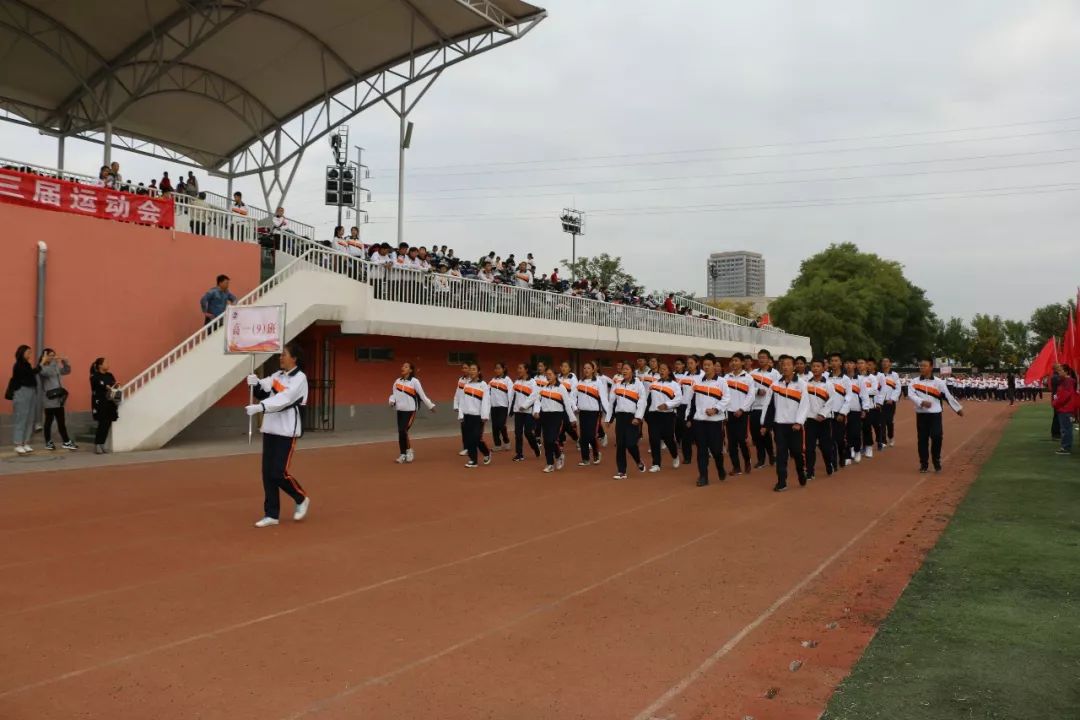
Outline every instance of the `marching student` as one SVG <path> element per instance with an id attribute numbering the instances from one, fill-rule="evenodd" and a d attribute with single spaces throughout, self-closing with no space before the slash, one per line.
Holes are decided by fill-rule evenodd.
<path id="1" fill-rule="evenodd" d="M 872 361 L 868 361 L 864 358 L 857 358 L 856 363 L 856 369 L 865 411 L 861 422 L 863 455 L 867 459 L 873 458 L 874 436 L 879 414 L 876 407 L 877 384 L 876 375 L 871 372 L 871 365 Z"/>
<path id="2" fill-rule="evenodd" d="M 546 387 L 549 382 L 547 372 L 547 365 L 542 361 L 538 361 L 536 367 L 536 373 L 532 380 L 537 387 Z"/>
<path id="3" fill-rule="evenodd" d="M 546 465 L 542 472 L 549 473 L 563 468 L 565 460 L 562 447 L 559 441 L 559 434 L 568 416 L 572 423 L 576 421 L 568 393 L 563 385 L 557 381 L 555 371 L 547 368 L 544 386 L 538 388 L 538 397 L 533 411 L 535 419 L 539 420 L 542 433 Z"/>
<path id="4" fill-rule="evenodd" d="M 580 427 L 580 440 L 579 445 L 581 456 L 580 466 L 587 466 L 591 463 L 595 465 L 601 463 L 601 454 L 598 441 L 598 432 L 603 420 L 611 414 L 609 390 L 606 384 L 597 376 L 595 363 L 586 361 L 582 367 L 582 376 L 575 385 L 572 399 L 576 410 Z"/>
<path id="5" fill-rule="evenodd" d="M 891 358 L 884 356 L 881 360 L 881 375 L 884 383 L 885 393 L 885 399 L 882 408 L 882 415 L 883 439 L 889 447 L 893 447 L 895 443 L 894 439 L 895 429 L 895 415 L 897 402 L 901 397 L 901 384 L 899 374 L 892 368 L 893 364 Z"/>
<path id="6" fill-rule="evenodd" d="M 805 486 L 807 481 L 804 464 L 802 429 L 808 413 L 808 403 L 806 385 L 803 381 L 794 375 L 794 359 L 789 355 L 780 355 L 781 377 L 771 384 L 765 398 L 765 409 L 772 405 L 774 409 L 774 423 L 773 430 L 776 441 L 776 465 L 777 481 L 773 492 L 781 492 L 787 490 L 788 459 L 789 453 L 794 462 L 799 485 Z"/>
<path id="7" fill-rule="evenodd" d="M 645 467 L 641 460 L 638 445 L 640 434 L 640 428 L 645 411 L 647 399 L 645 389 L 641 381 L 635 377 L 633 369 L 628 363 L 624 363 L 619 377 L 612 387 L 612 408 L 607 422 L 615 421 L 616 444 L 617 448 L 616 457 L 617 471 L 613 479 L 625 479 L 627 475 L 627 452 L 632 457 L 640 472 L 645 472 Z"/>
<path id="8" fill-rule="evenodd" d="M 885 381 L 885 375 L 880 370 L 875 359 L 867 359 L 868 371 L 873 378 L 877 389 L 874 398 L 875 414 L 873 430 L 874 428 L 875 443 L 878 450 L 882 451 L 887 447 L 885 431 L 885 412 L 884 408 L 888 393 Z"/>
<path id="9" fill-rule="evenodd" d="M 303 488 L 289 470 L 297 440 L 302 434 L 302 408 L 308 398 L 308 381 L 300 366 L 302 355 L 299 343 L 286 344 L 280 356 L 281 369 L 269 377 L 261 379 L 254 374 L 248 376 L 247 381 L 259 403 L 246 406 L 245 410 L 248 416 L 264 413 L 261 431 L 263 437 L 262 474 L 264 493 L 264 517 L 255 523 L 255 527 L 260 528 L 279 525 L 280 491 L 285 492 L 297 504 L 292 518 L 297 522 L 304 519 L 310 507 L 310 500 Z"/>
<path id="10" fill-rule="evenodd" d="M 506 372 L 505 364 L 497 361 L 494 366 L 494 375 L 488 382 L 491 399 L 491 416 L 493 445 L 496 452 L 510 449 L 510 440 L 507 428 L 507 423 L 509 412 L 509 400 L 512 384 Z"/>
<path id="11" fill-rule="evenodd" d="M 569 408 L 576 411 L 576 407 L 574 404 L 574 389 L 577 382 L 577 378 L 573 372 L 568 361 L 563 361 L 560 366 L 560 372 L 558 376 L 558 381 L 565 388 L 567 396 L 570 400 Z M 568 422 L 564 421 L 559 440 L 561 446 L 566 445 L 566 437 L 568 436 L 576 443 L 580 440 L 576 431 Z"/>
<path id="12" fill-rule="evenodd" d="M 811 378 L 806 384 L 806 390 L 808 410 L 804 426 L 806 476 L 808 481 L 815 479 L 816 449 L 820 448 L 827 475 L 832 475 L 834 468 L 835 447 L 831 433 L 834 415 L 846 404 L 845 397 L 837 392 L 832 382 L 823 376 L 824 364 L 819 358 L 811 361 Z"/>
<path id="13" fill-rule="evenodd" d="M 593 365 L 596 373 L 596 379 L 603 385 L 605 395 L 610 398 L 611 394 L 612 380 L 603 373 L 601 364 L 598 359 L 593 361 Z M 602 418 L 598 422 L 598 436 L 601 447 L 607 447 L 608 443 L 608 439 Z"/>
<path id="14" fill-rule="evenodd" d="M 478 451 L 484 455 L 483 462 L 485 466 L 492 462 L 492 452 L 483 439 L 484 425 L 490 418 L 491 410 L 491 399 L 490 388 L 483 379 L 476 363 L 468 363 L 468 380 L 462 388 L 458 408 L 458 415 L 464 434 L 467 454 L 469 459 L 464 467 L 472 469 L 478 466 Z"/>
<path id="15" fill-rule="evenodd" d="M 657 368 L 658 378 L 648 386 L 649 396 L 648 405 L 649 409 L 645 416 L 649 431 L 649 443 L 652 462 L 649 472 L 659 472 L 661 468 L 661 444 L 666 445 L 672 457 L 672 468 L 678 468 L 680 464 L 679 449 L 675 439 L 675 422 L 677 415 L 676 410 L 681 403 L 682 391 L 666 363 L 659 363 Z"/>
<path id="16" fill-rule="evenodd" d="M 765 349 L 761 349 L 757 355 L 757 368 L 750 371 L 751 376 L 755 383 L 756 392 L 754 402 L 752 406 L 750 422 L 751 435 L 756 449 L 757 461 L 755 469 L 765 468 L 767 456 L 769 464 L 775 463 L 773 439 L 770 430 L 771 418 L 765 411 L 764 399 L 768 389 L 781 374 L 773 367 L 773 359 L 771 353 Z"/>
<path id="17" fill-rule="evenodd" d="M 420 401 L 432 412 L 435 412 L 435 404 L 426 396 L 420 381 L 415 375 L 415 366 L 407 360 L 401 367 L 399 378 L 393 383 L 389 403 L 396 411 L 399 448 L 400 454 L 396 461 L 400 464 L 413 462 L 414 458 L 409 431 L 414 421 Z"/>
<path id="18" fill-rule="evenodd" d="M 694 384 L 691 413 L 693 430 L 697 447 L 698 456 L 697 460 L 699 475 L 696 485 L 700 487 L 709 485 L 708 472 L 710 456 L 716 466 L 720 481 L 727 479 L 723 464 L 723 425 L 732 397 L 726 390 L 727 385 L 725 380 L 719 376 L 719 367 L 713 355 L 709 353 L 702 358 L 702 377 Z"/>
<path id="19" fill-rule="evenodd" d="M 806 382 L 812 377 L 812 373 L 808 370 L 807 363 L 807 359 L 802 355 L 796 357 L 794 362 L 795 376 Z"/>
<path id="20" fill-rule="evenodd" d="M 908 396 L 916 408 L 917 440 L 921 474 L 928 472 L 928 463 L 932 460 L 935 472 L 941 472 L 941 451 L 943 439 L 942 414 L 942 399 L 961 417 L 964 413 L 960 403 L 953 397 L 944 381 L 939 377 L 934 377 L 932 360 L 923 358 L 919 363 L 919 377 L 909 385 Z"/>
<path id="21" fill-rule="evenodd" d="M 833 443 L 832 463 L 835 470 L 843 469 L 850 461 L 850 454 L 847 439 L 848 434 L 847 427 L 848 416 L 850 411 L 851 381 L 844 371 L 844 363 L 841 353 L 832 353 L 829 357 L 829 370 L 827 378 L 834 393 L 840 396 L 841 400 L 833 417 L 831 430 Z"/>
<path id="22" fill-rule="evenodd" d="M 844 465 L 849 465 L 853 459 L 855 463 L 860 463 L 863 456 L 863 438 L 862 427 L 869 405 L 869 399 L 864 390 L 863 384 L 858 374 L 856 361 L 849 359 L 844 361 L 844 368 L 849 388 L 848 400 L 847 429 L 847 444 L 849 455 L 844 458 Z"/>
<path id="23" fill-rule="evenodd" d="M 524 461 L 523 448 L 523 439 L 527 439 L 529 445 L 536 457 L 540 457 L 540 447 L 536 436 L 535 421 L 533 415 L 533 409 L 540 393 L 530 377 L 528 366 L 520 362 L 517 366 L 517 376 L 511 388 L 510 401 L 510 410 L 514 417 L 515 441 L 515 454 L 513 458 L 514 463 Z"/>
<path id="24" fill-rule="evenodd" d="M 469 381 L 469 363 L 467 362 L 461 364 L 461 374 L 457 381 L 457 387 L 454 396 L 452 407 L 455 411 L 459 410 L 459 405 L 463 389 Z M 462 444 L 462 448 L 457 455 L 464 456 L 468 454 L 465 428 L 463 422 L 460 429 Z"/>
<path id="25" fill-rule="evenodd" d="M 682 464 L 689 464 L 692 460 L 693 449 L 695 442 L 695 438 L 692 428 L 693 418 L 691 408 L 693 397 L 693 388 L 700 381 L 704 374 L 700 369 L 700 362 L 701 358 L 697 355 L 687 356 L 685 375 L 679 381 L 683 391 L 682 402 L 680 406 L 683 416 L 679 422 L 684 425 L 684 432 L 682 444 Z"/>
<path id="26" fill-rule="evenodd" d="M 728 451 L 732 466 L 734 476 L 742 475 L 744 466 L 746 472 L 750 473 L 752 468 L 748 440 L 748 429 L 751 410 L 756 395 L 754 382 L 749 372 L 743 369 L 743 360 L 749 358 L 741 353 L 735 352 L 728 363 L 728 372 L 724 377 L 731 399 L 726 421 Z"/>
<path id="27" fill-rule="evenodd" d="M 687 406 L 682 401 L 676 409 L 675 430 L 675 437 L 677 445 L 681 449 L 684 444 L 684 440 L 687 433 L 686 420 L 686 414 Z M 676 358 L 673 362 L 672 373 L 673 379 L 680 385 L 680 394 L 684 394 L 684 381 L 686 377 L 686 364 L 684 358 Z"/>

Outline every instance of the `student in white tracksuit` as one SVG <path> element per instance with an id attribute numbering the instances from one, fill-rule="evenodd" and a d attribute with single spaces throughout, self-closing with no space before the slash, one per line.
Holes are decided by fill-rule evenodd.
<path id="1" fill-rule="evenodd" d="M 454 411 L 458 411 L 463 388 L 469 380 L 469 363 L 463 363 L 461 367 L 461 375 L 457 381 L 452 407 Z M 461 424 L 461 431 L 462 449 L 458 452 L 459 457 L 467 455 L 465 432 L 464 424 Z"/>
<path id="2" fill-rule="evenodd" d="M 678 468 L 680 464 L 679 450 L 675 435 L 675 423 L 678 415 L 677 410 L 681 403 L 682 389 L 679 383 L 672 375 L 667 363 L 659 363 L 657 370 L 658 379 L 646 386 L 649 394 L 646 416 L 649 432 L 649 444 L 652 463 L 649 472 L 659 472 L 661 468 L 662 452 L 662 444 L 667 446 L 672 458 L 672 468 Z"/>
<path id="3" fill-rule="evenodd" d="M 297 440 L 302 434 L 302 408 L 306 403 L 308 395 L 308 381 L 299 366 L 302 360 L 300 346 L 291 342 L 283 350 L 280 356 L 281 370 L 262 380 L 253 374 L 246 379 L 259 402 L 245 407 L 248 416 L 264 413 L 261 430 L 263 438 L 262 473 L 264 492 L 264 517 L 254 524 L 258 528 L 279 525 L 280 501 L 279 491 L 283 491 L 297 503 L 293 517 L 295 521 L 304 520 L 311 502 L 302 486 L 289 471 Z"/>
<path id="4" fill-rule="evenodd" d="M 764 413 L 772 405 L 774 422 L 773 431 L 776 444 L 776 464 L 777 482 L 773 489 L 776 493 L 787 489 L 788 460 L 789 454 L 794 461 L 797 477 L 801 486 L 807 483 L 803 458 L 803 428 L 808 412 L 808 404 L 806 384 L 794 374 L 794 359 L 789 355 L 781 355 L 779 359 L 781 377 L 773 382 L 766 393 Z"/>
<path id="5" fill-rule="evenodd" d="M 933 375 L 933 367 L 930 360 L 924 359 L 919 362 L 920 376 L 911 382 L 908 388 L 908 397 L 915 407 L 916 417 L 918 453 L 921 473 L 928 472 L 928 463 L 932 460 L 935 472 L 941 472 L 941 452 L 943 440 L 942 413 L 945 402 L 959 415 L 963 416 L 963 407 L 952 395 L 945 381 Z"/>
<path id="6" fill-rule="evenodd" d="M 494 366 L 494 376 L 488 380 L 491 398 L 491 423 L 494 451 L 510 450 L 510 439 L 507 427 L 509 412 L 510 395 L 513 383 L 507 374 L 505 364 L 497 361 Z"/>
<path id="7" fill-rule="evenodd" d="M 715 463 L 719 479 L 726 480 L 726 474 L 723 463 L 724 422 L 731 404 L 732 396 L 727 390 L 726 380 L 721 376 L 719 364 L 710 352 L 701 359 L 702 377 L 695 382 L 689 415 L 695 437 L 698 456 L 697 460 L 699 476 L 696 485 L 702 487 L 709 485 L 708 472 L 710 457 Z"/>
<path id="8" fill-rule="evenodd" d="M 527 366 L 520 362 L 517 366 L 517 378 L 511 386 L 509 412 L 514 416 L 515 446 L 514 462 L 524 461 L 523 448 L 523 440 L 527 440 L 536 457 L 540 457 L 540 450 L 533 415 L 533 408 L 539 395 L 539 391 L 529 374 Z"/>
<path id="9" fill-rule="evenodd" d="M 483 379 L 475 362 L 467 365 L 469 373 L 468 380 L 461 389 L 458 404 L 458 417 L 462 424 L 466 452 L 469 459 L 465 466 L 467 468 L 474 468 L 478 466 L 478 453 L 482 453 L 484 466 L 490 464 L 492 459 L 492 452 L 483 439 L 484 424 L 490 419 L 490 388 Z"/>
<path id="10" fill-rule="evenodd" d="M 390 406 L 395 408 L 396 413 L 399 449 L 400 453 L 396 463 L 411 463 L 414 459 L 409 433 L 421 401 L 431 412 L 435 412 L 435 405 L 426 395 L 420 381 L 415 375 L 415 368 L 410 361 L 402 364 L 400 377 L 394 382 L 389 400 Z"/>
<path id="11" fill-rule="evenodd" d="M 603 420 L 611 413 L 608 384 L 596 376 L 596 366 L 591 362 L 585 362 L 582 368 L 582 377 L 575 383 L 573 404 L 576 408 L 580 426 L 580 443 L 581 460 L 577 465 L 584 466 L 601 463 L 601 454 L 599 449 L 598 432 Z"/>
<path id="12" fill-rule="evenodd" d="M 559 434 L 567 419 L 572 423 L 576 423 L 576 417 L 571 398 L 564 385 L 558 382 L 554 370 L 546 368 L 544 384 L 538 388 L 538 398 L 533 407 L 533 414 L 541 429 L 546 463 L 543 471 L 549 473 L 563 468 L 565 460 L 562 446 L 559 441 Z"/>
<path id="13" fill-rule="evenodd" d="M 616 455 L 617 474 L 613 475 L 615 479 L 625 479 L 627 468 L 627 452 L 642 473 L 646 470 L 641 460 L 638 444 L 640 436 L 640 429 L 645 412 L 647 399 L 645 389 L 641 381 L 635 377 L 633 369 L 628 363 L 624 363 L 620 375 L 613 384 L 611 399 L 612 413 L 607 422 L 614 418 L 617 450 Z"/>

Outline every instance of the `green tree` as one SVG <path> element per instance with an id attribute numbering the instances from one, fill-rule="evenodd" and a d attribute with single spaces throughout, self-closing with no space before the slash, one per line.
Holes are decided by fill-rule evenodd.
<path id="1" fill-rule="evenodd" d="M 1031 335 L 1028 350 L 1029 355 L 1033 356 L 1044 346 L 1048 338 L 1055 337 L 1060 341 L 1063 337 L 1067 327 L 1070 309 L 1075 310 L 1075 302 L 1071 300 L 1065 303 L 1056 303 L 1037 308 L 1032 314 L 1028 324 Z"/>
<path id="2" fill-rule="evenodd" d="M 963 320 L 953 316 L 947 323 L 939 321 L 936 323 L 937 327 L 935 347 L 935 355 L 963 362 L 968 361 L 968 354 L 971 342 L 971 331 Z"/>
<path id="3" fill-rule="evenodd" d="M 881 258 L 874 254 L 860 252 L 853 243 L 835 244 L 804 261 L 788 292 L 769 306 L 774 324 L 790 332 L 809 336 L 815 353 L 841 352 L 847 355 L 879 356 L 887 354 L 899 362 L 909 362 L 932 351 L 935 343 L 935 317 L 924 291 L 907 280 L 899 263 Z"/>
<path id="4" fill-rule="evenodd" d="M 1011 366 L 1023 365 L 1031 356 L 1029 352 L 1029 334 L 1027 322 L 1012 320 L 1005 320 L 1004 327 L 1006 346 L 1002 359 Z"/>
<path id="5" fill-rule="evenodd" d="M 705 301 L 705 304 L 720 310 L 732 313 L 739 316 L 754 319 L 759 314 L 755 312 L 753 303 L 749 302 L 734 302 L 729 300 L 717 299 Z"/>
<path id="6" fill-rule="evenodd" d="M 626 283 L 636 288 L 640 287 L 639 281 L 623 267 L 621 257 L 613 257 L 605 253 L 592 258 L 584 256 L 576 258 L 576 263 L 572 263 L 567 259 L 562 259 L 561 263 L 567 270 L 569 275 L 581 279 L 586 278 L 590 279 L 597 278 L 603 288 L 620 288 Z"/>
<path id="7" fill-rule="evenodd" d="M 971 323 L 973 332 L 968 355 L 972 365 L 979 368 L 998 368 L 1002 363 L 1007 344 L 1005 324 L 1001 317 L 996 315 L 992 317 L 985 314 L 976 314 L 973 318 Z"/>

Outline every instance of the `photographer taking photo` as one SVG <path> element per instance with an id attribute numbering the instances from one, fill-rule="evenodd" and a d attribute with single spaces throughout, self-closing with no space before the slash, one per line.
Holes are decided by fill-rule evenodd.
<path id="1" fill-rule="evenodd" d="M 58 357 L 56 352 L 51 348 L 44 348 L 39 364 L 40 370 L 38 376 L 43 394 L 43 404 L 45 417 L 44 430 L 45 448 L 51 451 L 57 449 L 51 438 L 52 427 L 55 420 L 62 443 L 63 449 L 71 451 L 77 450 L 77 445 L 70 440 L 66 426 L 66 419 L 64 406 L 69 393 L 63 386 L 62 377 L 71 373 L 71 367 L 67 357 Z"/>

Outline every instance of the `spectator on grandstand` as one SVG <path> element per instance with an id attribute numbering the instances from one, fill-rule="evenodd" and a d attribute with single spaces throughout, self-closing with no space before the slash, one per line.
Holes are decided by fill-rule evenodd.
<path id="1" fill-rule="evenodd" d="M 528 265 L 525 261 L 521 261 L 518 265 L 514 277 L 514 282 L 515 286 L 523 288 L 531 288 L 533 281 L 532 273 L 528 270 Z"/>
<path id="2" fill-rule="evenodd" d="M 174 191 L 176 195 L 185 196 L 187 195 L 186 185 L 185 181 L 182 176 L 178 181 L 177 185 Z"/>
<path id="3" fill-rule="evenodd" d="M 200 192 L 196 198 L 190 201 L 191 211 L 191 229 L 193 234 L 206 235 L 206 220 L 208 213 L 206 212 L 209 207 L 205 192 Z"/>
<path id="4" fill-rule="evenodd" d="M 102 165 L 99 171 L 98 184 L 102 187 L 111 187 L 111 176 L 110 167 L 107 165 Z"/>
<path id="5" fill-rule="evenodd" d="M 288 225 L 283 206 L 278 206 L 272 220 L 272 224 L 273 232 L 279 235 L 285 231 Z"/>
<path id="6" fill-rule="evenodd" d="M 194 197 L 199 195 L 199 184 L 192 171 L 189 171 L 187 176 L 186 187 L 188 195 Z"/>
<path id="7" fill-rule="evenodd" d="M 376 251 L 370 258 L 371 262 L 377 265 L 389 265 L 393 264 L 392 249 L 389 243 L 384 242 L 376 246 L 375 245 Z"/>
<path id="8" fill-rule="evenodd" d="M 558 268 L 554 268 L 549 278 L 551 284 L 556 286 L 560 284 L 560 279 L 558 275 Z"/>
<path id="9" fill-rule="evenodd" d="M 146 188 L 146 192 L 140 194 L 147 194 L 153 196 L 159 195 L 159 189 L 156 180 L 152 179 L 148 188 Z M 143 183 L 139 183 L 139 187 L 143 187 Z"/>
<path id="10" fill-rule="evenodd" d="M 173 186 L 171 180 L 167 171 L 164 171 L 161 179 L 158 185 L 158 187 L 162 195 L 167 195 L 173 192 Z"/>
<path id="11" fill-rule="evenodd" d="M 428 256 L 426 248 L 420 247 L 417 251 L 417 268 L 424 271 L 430 271 L 433 269 Z"/>
<path id="12" fill-rule="evenodd" d="M 360 236 L 360 228 L 357 226 L 352 226 L 350 230 L 349 240 L 354 243 L 360 243 L 362 246 L 362 242 Z"/>
<path id="13" fill-rule="evenodd" d="M 224 312 L 227 306 L 234 304 L 237 299 L 229 290 L 230 278 L 226 275 L 222 274 L 217 276 L 215 286 L 206 292 L 199 302 L 204 318 L 204 325 L 211 323 Z"/>
<path id="14" fill-rule="evenodd" d="M 237 191 L 233 193 L 233 203 L 231 208 L 231 212 L 238 215 L 247 217 L 248 211 L 247 207 L 243 201 L 241 192 Z"/>
<path id="15" fill-rule="evenodd" d="M 495 283 L 495 275 L 493 269 L 492 260 L 484 260 L 481 264 L 480 270 L 477 274 L 477 279 L 483 282 L 491 283 Z"/>
<path id="16" fill-rule="evenodd" d="M 664 311 L 671 313 L 676 313 L 676 308 L 674 300 L 674 294 L 670 293 L 665 300 L 663 306 Z"/>
<path id="17" fill-rule="evenodd" d="M 118 190 L 122 190 L 123 180 L 120 171 L 120 164 L 114 160 L 110 165 L 109 176 L 107 186 L 111 189 Z"/>

